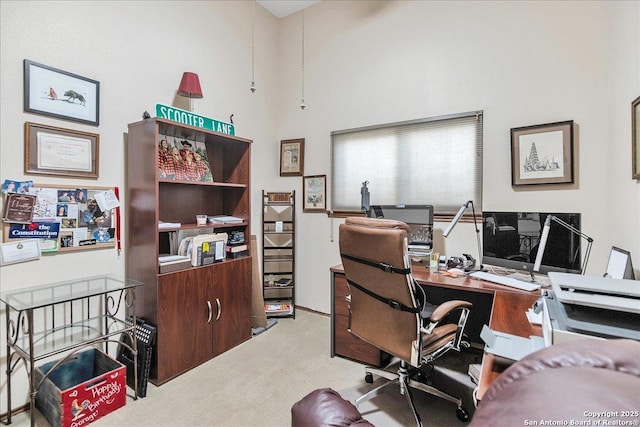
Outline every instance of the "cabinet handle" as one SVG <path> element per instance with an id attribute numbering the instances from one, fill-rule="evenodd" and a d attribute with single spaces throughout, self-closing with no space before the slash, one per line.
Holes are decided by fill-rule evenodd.
<path id="1" fill-rule="evenodd" d="M 209 323 L 211 322 L 212 314 L 212 306 L 210 301 L 208 300 L 207 299 L 208 314 L 208 318 L 207 323 Z"/>
<path id="2" fill-rule="evenodd" d="M 216 297 L 217 311 L 217 315 L 215 321 L 219 320 L 221 313 L 221 304 L 219 299 L 217 298 Z"/>

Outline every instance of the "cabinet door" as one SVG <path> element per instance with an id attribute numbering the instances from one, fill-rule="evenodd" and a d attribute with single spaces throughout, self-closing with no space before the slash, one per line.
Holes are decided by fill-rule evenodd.
<path id="1" fill-rule="evenodd" d="M 246 257 L 214 265 L 215 284 L 214 289 L 215 296 L 214 303 L 214 318 L 212 322 L 214 326 L 214 355 L 217 355 L 251 338 L 251 286 L 252 282 L 251 269 L 251 257 Z"/>
<path id="2" fill-rule="evenodd" d="M 158 323 L 157 362 L 158 370 L 157 374 L 159 383 L 166 381 L 210 359 L 213 353 L 212 331 L 215 312 L 213 293 L 213 283 L 212 268 L 198 268 L 178 272 L 173 274 L 162 275 L 158 276 L 158 303 L 159 307 Z"/>

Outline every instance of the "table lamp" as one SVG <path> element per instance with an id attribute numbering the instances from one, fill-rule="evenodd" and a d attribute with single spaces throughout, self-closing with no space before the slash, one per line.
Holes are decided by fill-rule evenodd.
<path id="1" fill-rule="evenodd" d="M 536 257 L 532 271 L 539 272 L 548 238 L 551 222 L 552 220 L 587 241 L 587 247 L 585 253 L 585 257 L 582 266 L 580 274 L 585 274 L 586 269 L 593 241 L 593 239 L 571 225 L 553 215 L 548 215 L 545 220 Z"/>
<path id="2" fill-rule="evenodd" d="M 475 212 L 473 201 L 470 200 L 463 204 L 451 222 L 445 230 L 443 234 L 443 237 L 447 238 L 466 210 L 471 204 L 473 216 L 477 240 L 479 261 L 479 271 L 484 271 L 484 268 L 481 262 L 482 258 L 481 246 L 480 239 L 480 231 L 478 227 Z M 471 271 L 471 269 L 465 269 L 465 271 Z"/>
<path id="3" fill-rule="evenodd" d="M 182 96 L 189 98 L 189 111 L 193 111 L 192 106 L 192 98 L 203 98 L 203 95 L 199 80 L 198 74 L 191 72 L 184 72 L 177 93 Z"/>

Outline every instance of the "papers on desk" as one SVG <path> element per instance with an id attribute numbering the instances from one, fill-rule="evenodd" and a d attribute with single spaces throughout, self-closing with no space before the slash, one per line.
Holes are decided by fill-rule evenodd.
<path id="1" fill-rule="evenodd" d="M 492 354 L 498 358 L 504 359 L 508 364 L 519 360 L 527 355 L 545 347 L 544 338 L 537 336 L 531 336 L 527 338 L 491 330 L 487 325 L 484 325 L 481 332 L 480 337 L 486 344 L 485 351 Z"/>

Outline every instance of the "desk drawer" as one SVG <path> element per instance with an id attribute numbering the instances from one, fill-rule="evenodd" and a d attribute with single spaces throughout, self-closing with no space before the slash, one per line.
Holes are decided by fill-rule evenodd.
<path id="1" fill-rule="evenodd" d="M 375 366 L 383 366 L 389 359 L 388 355 L 377 348 L 365 342 L 351 334 L 348 330 L 348 316 L 343 316 L 337 315 L 335 318 L 335 350 L 336 354 L 345 357 L 361 362 Z"/>

